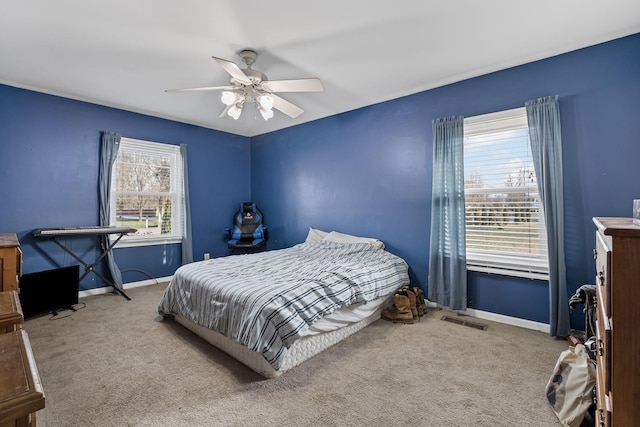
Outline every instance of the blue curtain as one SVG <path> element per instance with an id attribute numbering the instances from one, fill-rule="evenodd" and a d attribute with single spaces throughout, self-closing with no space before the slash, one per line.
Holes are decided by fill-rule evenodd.
<path id="1" fill-rule="evenodd" d="M 99 175 L 99 226 L 110 226 L 110 192 L 112 177 L 112 167 L 117 157 L 121 136 L 116 133 L 102 130 L 101 135 L 100 166 Z M 114 283 L 119 289 L 123 289 L 123 284 L 121 272 L 116 263 L 112 252 L 110 250 L 105 257 Z M 109 246 L 108 235 L 102 236 L 102 244 L 105 248 Z"/>
<path id="2" fill-rule="evenodd" d="M 549 262 L 550 324 L 550 336 L 565 336 L 569 334 L 570 327 L 564 249 L 564 218 L 561 129 L 558 96 L 552 96 L 529 101 L 525 104 L 527 115 L 533 159 L 539 193 L 542 201 L 547 233 L 547 239 Z"/>
<path id="3" fill-rule="evenodd" d="M 182 265 L 193 262 L 192 234 L 191 227 L 190 201 L 189 196 L 188 168 L 187 163 L 187 148 L 186 144 L 181 144 L 180 149 L 183 165 L 183 190 L 184 194 L 183 199 L 183 225 L 181 249 L 182 251 Z"/>
<path id="4" fill-rule="evenodd" d="M 433 120 L 433 171 L 430 249 L 428 295 L 430 300 L 454 310 L 465 310 L 467 306 L 467 284 L 465 230 L 463 146 L 463 131 L 464 121 L 463 117 L 450 117 Z"/>

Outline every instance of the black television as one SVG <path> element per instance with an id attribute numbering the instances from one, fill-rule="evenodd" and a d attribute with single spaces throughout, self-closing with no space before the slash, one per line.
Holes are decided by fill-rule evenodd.
<path id="1" fill-rule="evenodd" d="M 19 297 L 24 317 L 26 319 L 51 313 L 56 314 L 60 311 L 67 309 L 74 310 L 73 305 L 78 303 L 79 281 L 79 265 L 72 266 L 49 270 L 25 274 L 22 275 L 19 280 Z"/>

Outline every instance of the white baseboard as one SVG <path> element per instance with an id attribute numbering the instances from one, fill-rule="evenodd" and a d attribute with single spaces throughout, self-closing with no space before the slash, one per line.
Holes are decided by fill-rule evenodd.
<path id="1" fill-rule="evenodd" d="M 143 286 L 145 286 L 163 283 L 169 283 L 173 276 L 167 276 L 154 279 L 149 279 L 141 281 L 123 284 L 123 289 L 125 290 Z M 79 291 L 79 298 L 87 297 L 88 296 L 104 294 L 113 292 L 113 289 L 110 285 L 105 287 L 98 288 L 87 290 Z"/>
<path id="2" fill-rule="evenodd" d="M 549 333 L 551 327 L 547 324 L 509 316 L 473 309 L 467 309 L 464 311 L 457 311 L 458 314 L 469 316 L 524 328 Z M 170 282 L 173 276 L 168 276 L 155 279 L 151 279 L 123 284 L 124 290 L 130 289 L 138 287 Z M 99 288 L 81 291 L 79 293 L 79 298 L 113 292 L 113 288 L 109 286 Z M 438 304 L 426 300 L 427 305 L 431 308 L 438 307 Z"/>

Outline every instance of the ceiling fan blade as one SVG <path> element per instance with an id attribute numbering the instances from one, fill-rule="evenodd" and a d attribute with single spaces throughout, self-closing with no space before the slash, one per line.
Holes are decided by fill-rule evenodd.
<path id="1" fill-rule="evenodd" d="M 262 87 L 269 92 L 319 92 L 324 90 L 321 81 L 317 78 L 308 78 L 304 79 L 280 80 L 270 80 L 262 83 Z"/>
<path id="2" fill-rule="evenodd" d="M 296 118 L 305 111 L 297 106 L 274 94 L 269 94 L 273 99 L 274 103 L 273 104 L 273 108 L 274 108 L 293 118 Z"/>
<path id="3" fill-rule="evenodd" d="M 166 90 L 164 91 L 168 93 L 187 92 L 203 91 L 222 90 L 228 90 L 237 89 L 237 87 L 233 86 L 216 86 L 212 87 L 204 87 L 190 88 L 178 89 Z"/>
<path id="4" fill-rule="evenodd" d="M 216 57 L 212 57 L 223 69 L 235 79 L 243 84 L 247 85 L 251 85 L 252 83 L 251 81 L 244 73 L 235 63 Z"/>

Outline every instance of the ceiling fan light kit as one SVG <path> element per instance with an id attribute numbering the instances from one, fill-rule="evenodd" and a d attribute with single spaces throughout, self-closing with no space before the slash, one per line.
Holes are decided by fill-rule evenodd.
<path id="1" fill-rule="evenodd" d="M 222 90 L 221 101 L 226 107 L 219 117 L 233 117 L 236 121 L 240 117 L 245 103 L 254 103 L 265 121 L 274 116 L 273 108 L 278 110 L 292 118 L 298 117 L 304 110 L 275 94 L 275 92 L 316 92 L 323 91 L 322 82 L 317 78 L 313 78 L 286 80 L 275 80 L 269 81 L 266 75 L 259 71 L 251 68 L 257 57 L 256 51 L 246 49 L 241 51 L 239 55 L 247 66 L 241 70 L 235 63 L 216 57 L 212 57 L 230 76 L 230 86 L 217 86 L 168 90 L 164 92 L 185 92 Z"/>

